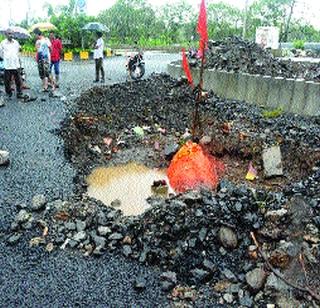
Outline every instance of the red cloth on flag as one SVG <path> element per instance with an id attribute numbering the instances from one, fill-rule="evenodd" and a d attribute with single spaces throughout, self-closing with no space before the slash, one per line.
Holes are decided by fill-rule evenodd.
<path id="1" fill-rule="evenodd" d="M 204 51 L 207 45 L 208 39 L 207 19 L 207 15 L 206 11 L 205 0 L 202 0 L 201 3 L 200 8 L 200 12 L 198 20 L 197 32 L 199 33 L 200 37 L 199 49 L 202 51 L 203 51 Z M 201 53 L 204 54 L 203 52 Z"/>
<path id="2" fill-rule="evenodd" d="M 186 49 L 182 48 L 182 65 L 185 73 L 188 80 L 189 84 L 193 86 L 193 81 L 192 76 L 189 65 L 186 55 L 185 50 Z"/>

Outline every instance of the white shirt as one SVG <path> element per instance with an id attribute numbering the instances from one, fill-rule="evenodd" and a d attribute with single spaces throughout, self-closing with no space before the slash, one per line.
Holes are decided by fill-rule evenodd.
<path id="1" fill-rule="evenodd" d="M 2 56 L 4 61 L 3 62 L 5 70 L 9 70 L 16 69 L 20 68 L 19 53 L 20 48 L 20 44 L 15 40 L 14 39 L 10 42 L 7 38 L 0 43 L 0 53 Z"/>
<path id="2" fill-rule="evenodd" d="M 94 57 L 93 55 L 94 59 L 96 59 L 103 58 L 104 42 L 102 38 L 99 38 L 96 43 L 96 47 L 98 48 L 94 49 Z"/>
<path id="3" fill-rule="evenodd" d="M 45 60 L 49 62 L 50 62 L 50 50 L 51 46 L 52 46 L 50 41 L 48 38 L 42 37 L 42 38 L 37 40 L 36 42 L 36 46 L 38 54 L 38 58 L 39 56 L 41 60 Z"/>

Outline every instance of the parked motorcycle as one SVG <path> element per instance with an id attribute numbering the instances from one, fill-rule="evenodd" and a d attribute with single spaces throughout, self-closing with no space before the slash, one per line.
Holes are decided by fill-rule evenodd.
<path id="1" fill-rule="evenodd" d="M 143 53 L 140 51 L 137 52 L 132 54 L 128 56 L 127 67 L 128 72 L 130 76 L 133 80 L 137 80 L 142 78 L 145 73 L 145 64 L 143 56 Z"/>

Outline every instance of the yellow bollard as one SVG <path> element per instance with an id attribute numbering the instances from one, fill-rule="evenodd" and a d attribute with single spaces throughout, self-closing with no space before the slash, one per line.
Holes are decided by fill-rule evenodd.
<path id="1" fill-rule="evenodd" d="M 80 51 L 80 59 L 83 60 L 88 60 L 89 58 L 89 53 L 86 51 Z"/>
<path id="2" fill-rule="evenodd" d="M 73 59 L 73 53 L 71 52 L 67 52 L 65 53 L 64 54 L 64 61 L 72 61 Z"/>
<path id="3" fill-rule="evenodd" d="M 112 52 L 111 48 L 107 48 L 106 51 L 106 55 L 107 57 L 111 57 L 112 56 Z"/>

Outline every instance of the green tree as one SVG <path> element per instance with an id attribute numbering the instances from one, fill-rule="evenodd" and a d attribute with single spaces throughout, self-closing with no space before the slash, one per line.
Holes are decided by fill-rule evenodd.
<path id="1" fill-rule="evenodd" d="M 221 39 L 228 36 L 241 35 L 242 30 L 242 26 L 243 14 L 241 10 L 237 8 L 222 2 L 218 2 L 220 3 L 209 4 L 208 9 L 208 27 L 209 37 L 212 39 Z"/>
<path id="2" fill-rule="evenodd" d="M 104 11 L 98 16 L 99 21 L 108 26 L 111 31 L 110 36 L 115 40 L 117 40 L 121 43 L 128 43 L 130 44 L 143 38 L 148 38 L 157 35 L 154 30 L 159 27 L 154 11 L 150 5 L 144 0 L 118 0 L 111 8 Z"/>
<path id="3" fill-rule="evenodd" d="M 280 40 L 286 39 L 289 33 L 290 25 L 296 2 L 296 0 L 257 0 L 250 6 L 249 11 L 248 20 L 249 18 L 249 27 L 251 35 L 253 38 L 256 28 L 260 26 L 274 26 L 280 28 Z"/>

